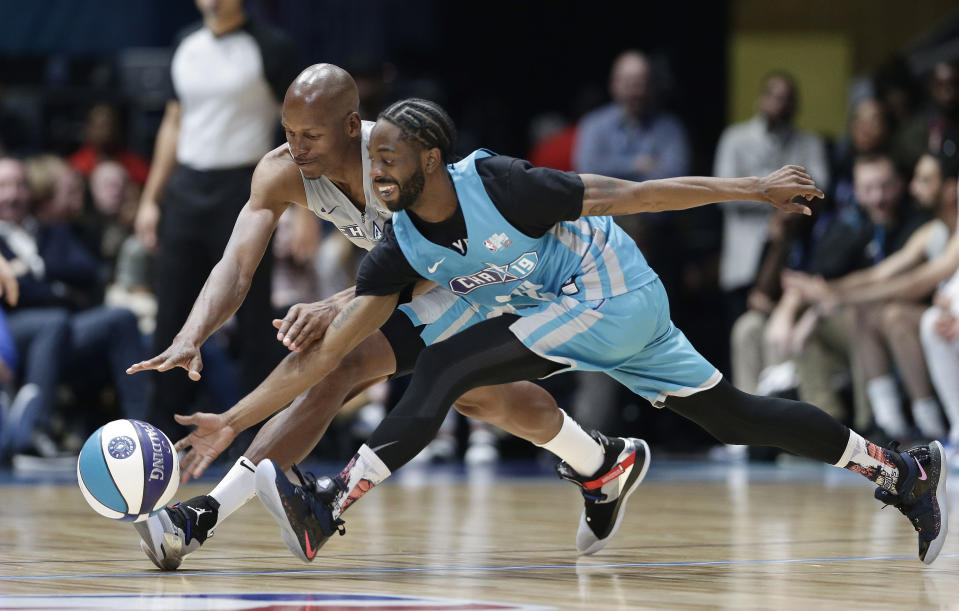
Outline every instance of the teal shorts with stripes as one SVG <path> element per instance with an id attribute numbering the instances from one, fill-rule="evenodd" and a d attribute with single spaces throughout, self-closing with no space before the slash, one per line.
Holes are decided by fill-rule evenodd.
<path id="1" fill-rule="evenodd" d="M 510 330 L 533 352 L 547 359 L 564 364 L 567 368 L 559 371 L 580 370 L 604 372 L 660 408 L 668 395 L 686 396 L 715 386 L 721 379 L 721 373 L 700 354 L 670 319 L 668 298 L 660 279 L 656 279 L 637 289 L 614 297 L 591 301 L 580 301 L 567 295 L 545 305 L 516 312 L 522 316 L 510 326 Z"/>
<path id="2" fill-rule="evenodd" d="M 425 326 L 419 335 L 427 346 L 445 339 L 487 318 L 488 312 L 443 288 L 436 286 L 429 291 L 398 307 L 411 321 L 415 327 Z"/>

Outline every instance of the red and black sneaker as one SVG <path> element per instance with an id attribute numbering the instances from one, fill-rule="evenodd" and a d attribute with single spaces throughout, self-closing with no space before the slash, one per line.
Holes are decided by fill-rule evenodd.
<path id="1" fill-rule="evenodd" d="M 293 465 L 293 470 L 301 481 L 301 485 L 294 485 L 272 460 L 266 459 L 257 465 L 256 478 L 257 496 L 280 526 L 283 540 L 292 553 L 304 562 L 311 562 L 318 551 L 334 533 L 346 534 L 343 519 L 332 518 L 332 501 L 337 491 L 337 482 L 329 477 L 316 478 L 310 473 L 302 473 Z"/>
<path id="2" fill-rule="evenodd" d="M 577 473 L 563 461 L 556 466 L 559 476 L 580 486 L 585 502 L 585 508 L 580 520 L 576 540 L 577 551 L 584 555 L 592 554 L 604 548 L 615 534 L 623 519 L 627 499 L 642 481 L 649 467 L 650 449 L 644 440 L 633 438 L 608 438 L 594 430 L 590 435 L 603 446 L 605 457 L 604 463 L 595 475 L 583 476 Z"/>
<path id="3" fill-rule="evenodd" d="M 878 487 L 874 496 L 885 504 L 894 506 L 907 517 L 918 534 L 919 559 L 926 564 L 931 564 L 937 557 L 943 545 L 947 533 L 948 517 L 946 486 L 948 467 L 943 446 L 936 440 L 927 445 L 921 445 L 899 453 L 903 463 L 904 475 L 897 494 Z"/>

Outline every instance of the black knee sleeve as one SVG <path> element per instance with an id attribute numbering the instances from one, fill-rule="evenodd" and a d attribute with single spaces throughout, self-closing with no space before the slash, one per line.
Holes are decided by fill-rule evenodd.
<path id="1" fill-rule="evenodd" d="M 723 379 L 716 387 L 685 397 L 670 396 L 666 402 L 666 407 L 699 425 L 721 442 L 731 444 L 774 446 L 798 455 L 833 464 L 842 456 L 849 434 L 849 429 L 821 410 L 808 403 L 772 397 L 756 396 L 740 391 Z"/>
<path id="2" fill-rule="evenodd" d="M 429 347 L 420 353 L 410 385 L 402 399 L 366 442 L 392 472 L 410 460 L 434 438 L 446 414 L 455 400 L 468 390 L 482 386 L 543 377 L 557 370 L 561 365 L 537 356 L 527 348 L 509 331 L 508 327 L 517 317 L 511 314 L 483 322 Z"/>

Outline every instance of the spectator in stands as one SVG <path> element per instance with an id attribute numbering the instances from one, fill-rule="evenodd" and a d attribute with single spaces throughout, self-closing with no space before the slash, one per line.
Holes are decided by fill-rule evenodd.
<path id="1" fill-rule="evenodd" d="M 935 225 L 926 225 L 932 215 L 905 200 L 904 183 L 892 159 L 885 155 L 858 158 L 854 168 L 855 194 L 866 217 L 861 236 L 868 239 L 861 254 L 872 265 L 861 271 L 850 273 L 826 285 L 822 279 L 796 273 L 787 275 L 784 281 L 787 288 L 798 292 L 806 303 L 811 302 L 821 304 L 809 312 L 819 320 L 797 363 L 800 381 L 799 390 L 801 400 L 822 399 L 821 408 L 840 411 L 842 404 L 833 382 L 835 367 L 853 374 L 853 392 L 858 395 L 857 407 L 862 410 L 867 396 L 876 424 L 888 435 L 898 437 L 906 432 L 899 424 L 902 420 L 898 405 L 889 403 L 888 392 L 896 392 L 894 382 L 890 388 L 889 377 L 883 375 L 882 357 L 869 349 L 856 349 L 861 339 L 856 332 L 882 333 L 875 321 L 882 321 L 881 303 L 857 307 L 831 308 L 835 301 L 826 296 L 823 289 L 830 288 L 843 295 L 857 294 L 871 283 L 882 283 L 927 259 L 926 248 L 940 252 L 944 241 Z M 855 426 L 864 429 L 867 425 L 867 414 L 857 411 Z M 929 399 L 931 393 L 922 390 L 921 384 L 916 384 L 917 399 Z"/>
<path id="2" fill-rule="evenodd" d="M 142 381 L 131 383 L 124 371 L 131 359 L 142 358 L 146 351 L 139 337 L 135 319 L 129 311 L 101 306 L 87 307 L 98 282 L 98 261 L 72 233 L 70 225 L 58 219 L 56 198 L 36 201 L 34 217 L 30 215 L 30 198 L 23 166 L 18 160 L 4 158 L 0 163 L 0 251 L 18 275 L 20 296 L 17 306 L 9 311 L 8 322 L 18 350 L 22 356 L 21 385 L 10 411 L 9 433 L 5 433 L 5 452 L 47 452 L 49 441 L 44 428 L 54 407 L 55 393 L 58 384 L 94 376 L 108 377 L 117 388 L 120 406 L 125 417 L 144 418 L 147 404 L 146 387 Z"/>
<path id="3" fill-rule="evenodd" d="M 891 356 L 911 402 L 912 417 L 921 434 L 928 438 L 942 437 L 945 433 L 940 408 L 936 400 L 919 339 L 920 318 L 927 309 L 928 299 L 939 283 L 959 266 L 959 240 L 955 233 L 957 164 L 946 158 L 926 153 L 919 159 L 909 190 L 919 206 L 934 211 L 937 217 L 919 228 L 899 251 L 875 266 L 836 282 L 824 283 L 808 278 L 789 279 L 822 305 L 849 304 L 858 306 L 853 332 L 857 339 L 854 348 L 864 368 L 870 400 L 879 425 L 889 434 L 899 436 L 906 435 L 908 424 L 903 416 L 900 397 L 889 360 Z"/>
<path id="4" fill-rule="evenodd" d="M 86 187 L 83 177 L 74 170 L 60 157 L 50 154 L 44 154 L 26 159 L 25 169 L 28 186 L 32 200 L 44 203 L 39 209 L 32 210 L 39 222 L 60 222 L 73 223 L 78 221 L 84 212 Z"/>
<path id="5" fill-rule="evenodd" d="M 609 85 L 612 102 L 585 115 L 579 123 L 579 134 L 574 153 L 574 169 L 580 173 L 595 173 L 637 181 L 688 174 L 690 156 L 685 130 L 681 122 L 674 116 L 658 109 L 656 103 L 656 83 L 651 65 L 646 55 L 634 50 L 628 50 L 619 55 L 613 65 Z"/>
<path id="6" fill-rule="evenodd" d="M 855 161 L 859 156 L 889 153 L 892 130 L 889 114 L 883 104 L 875 98 L 867 97 L 855 102 L 850 118 L 847 136 L 838 142 L 833 150 L 831 172 L 832 182 L 828 192 L 828 204 L 832 210 L 840 214 L 857 206 L 854 193 L 852 172 Z"/>
<path id="7" fill-rule="evenodd" d="M 933 306 L 924 313 L 920 325 L 920 334 L 926 361 L 933 384 L 949 420 L 949 428 L 946 440 L 947 452 L 954 458 L 959 450 L 959 378 L 956 374 L 959 369 L 959 234 L 954 233 L 950 250 L 943 258 L 952 257 L 946 264 L 954 269 L 953 275 L 936 293 Z M 944 205 L 956 205 L 959 201 L 959 190 L 957 180 L 948 178 L 944 190 Z"/>
<path id="8" fill-rule="evenodd" d="M 140 330 L 145 335 L 151 335 L 155 329 L 156 311 L 156 300 L 152 290 L 152 275 L 153 257 L 144 247 L 134 232 L 134 220 L 138 204 L 138 190 L 131 180 L 125 168 L 116 161 L 104 161 L 99 163 L 90 175 L 89 188 L 92 207 L 95 212 L 92 216 L 93 230 L 97 237 L 96 244 L 100 257 L 104 263 L 104 277 L 108 282 L 105 298 L 105 305 L 130 309 L 137 317 Z"/>
<path id="9" fill-rule="evenodd" d="M 70 164 L 85 177 L 89 178 L 96 166 L 102 161 L 113 160 L 124 167 L 133 181 L 142 186 L 146 181 L 149 171 L 149 162 L 138 154 L 125 147 L 121 133 L 118 112 L 115 106 L 105 103 L 100 103 L 93 106 L 88 113 L 85 125 L 82 146 L 69 157 Z"/>
<path id="10" fill-rule="evenodd" d="M 45 426 L 54 402 L 56 385 L 59 380 L 69 338 L 68 313 L 63 310 L 27 308 L 16 302 L 8 312 L 7 320 L 14 344 L 21 361 L 17 383 L 19 388 L 5 419 L 0 446 L 0 458 L 7 459 L 13 453 L 35 451 L 38 445 L 49 453 L 51 443 Z M 0 158 L 0 251 L 17 277 L 31 276 L 44 273 L 44 263 L 31 232 L 23 227 L 27 220 L 30 199 L 25 172 L 21 162 L 11 158 Z"/>
<path id="11" fill-rule="evenodd" d="M 134 234 L 134 221 L 138 205 L 137 201 L 138 191 L 125 168 L 116 161 L 105 161 L 99 163 L 90 175 L 89 184 L 90 198 L 92 205 L 98 238 L 98 255 L 110 266 L 107 278 L 112 279 L 124 244 Z"/>
<path id="12" fill-rule="evenodd" d="M 895 147 L 914 164 L 924 152 L 944 155 L 948 158 L 953 158 L 959 155 L 959 61 L 938 61 L 932 71 L 929 90 L 932 107 L 930 111 L 915 117 L 902 127 Z"/>
<path id="13" fill-rule="evenodd" d="M 845 240 L 859 223 L 852 182 L 852 169 L 856 156 L 887 151 L 890 133 L 887 115 L 881 104 L 873 98 L 864 98 L 855 104 L 849 121 L 848 134 L 837 146 L 833 161 L 831 197 L 814 205 L 814 218 L 774 214 L 770 221 L 766 246 L 756 279 L 748 295 L 746 312 L 736 319 L 730 339 L 733 381 L 736 386 L 748 392 L 761 393 L 786 390 L 795 383 L 794 366 L 788 363 L 798 348 L 794 343 L 802 304 L 792 295 L 782 302 L 781 272 L 786 269 L 805 272 L 831 279 L 853 271 L 854 260 L 837 252 L 834 245 Z M 767 381 L 760 390 L 760 375 Z"/>
<path id="14" fill-rule="evenodd" d="M 829 173 L 824 143 L 817 135 L 797 129 L 794 124 L 798 103 L 798 89 L 794 78 L 786 72 L 776 71 L 763 78 L 755 116 L 748 121 L 727 127 L 719 140 L 714 165 L 714 175 L 719 177 L 762 176 L 788 163 L 803 166 L 818 184 L 829 184 Z M 720 263 L 719 284 L 725 295 L 727 323 L 731 325 L 746 309 L 747 297 L 756 280 L 773 210 L 751 202 L 725 202 L 721 206 L 724 219 Z"/>
<path id="15" fill-rule="evenodd" d="M 70 310 L 69 324 L 71 332 L 67 382 L 82 382 L 91 371 L 117 387 L 122 412 L 130 417 L 144 418 L 147 397 L 146 383 L 128 384 L 124 363 L 126 359 L 145 352 L 145 346 L 137 330 L 135 317 L 127 308 L 103 306 L 104 288 L 113 272 L 97 251 L 88 247 L 78 236 L 74 222 L 82 208 L 83 182 L 72 168 L 61 159 L 54 157 L 59 163 L 54 163 L 45 155 L 43 162 L 57 169 L 53 176 L 58 185 L 64 183 L 64 176 L 71 176 L 79 181 L 80 187 L 66 190 L 55 187 L 49 197 L 43 197 L 52 190 L 40 182 L 31 183 L 31 214 L 36 223 L 35 239 L 44 262 L 45 273 L 39 277 L 21 279 L 25 298 L 27 289 L 34 281 L 40 286 L 53 284 L 58 298 L 53 299 L 43 296 L 42 287 L 38 294 L 36 305 L 62 307 Z M 90 212 L 90 216 L 98 216 L 115 202 L 102 202 Z M 122 173 L 118 188 L 123 189 L 123 168 L 109 161 L 104 170 L 116 169 Z M 96 191 L 102 201 L 107 190 L 101 182 Z M 36 160 L 27 160 L 27 168 L 36 166 Z M 21 299 L 21 305 L 28 306 L 27 299 Z M 100 180 L 107 177 L 101 173 Z"/>

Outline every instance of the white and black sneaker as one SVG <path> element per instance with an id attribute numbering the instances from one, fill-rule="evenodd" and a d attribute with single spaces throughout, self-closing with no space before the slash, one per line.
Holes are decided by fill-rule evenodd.
<path id="1" fill-rule="evenodd" d="M 642 481 L 649 467 L 650 449 L 644 440 L 633 438 L 608 438 L 595 430 L 589 434 L 603 446 L 605 457 L 604 463 L 595 475 L 583 476 L 577 473 L 563 461 L 556 466 L 559 476 L 580 486 L 585 502 L 585 508 L 580 520 L 576 540 L 577 551 L 583 555 L 592 554 L 604 548 L 615 534 L 622 522 L 628 497 Z"/>
<path id="2" fill-rule="evenodd" d="M 142 522 L 133 524 L 141 539 L 140 547 L 151 561 L 159 568 L 165 570 L 176 570 L 185 556 L 199 549 L 206 540 L 213 535 L 213 528 L 217 523 L 219 504 L 213 497 L 202 495 L 174 505 L 158 511 Z"/>

